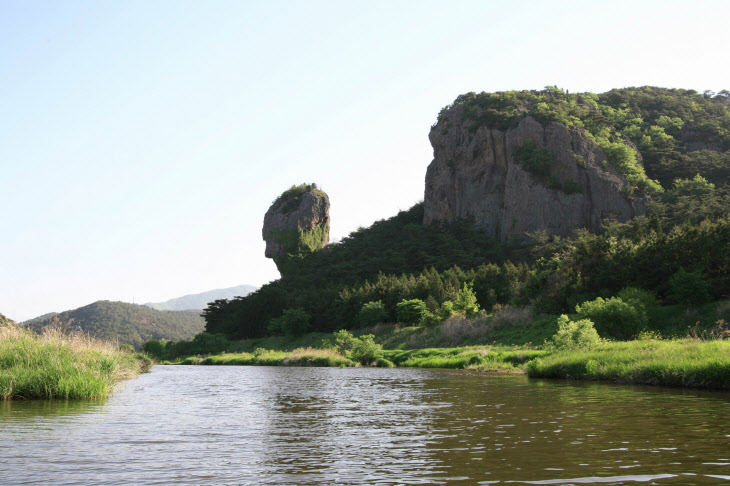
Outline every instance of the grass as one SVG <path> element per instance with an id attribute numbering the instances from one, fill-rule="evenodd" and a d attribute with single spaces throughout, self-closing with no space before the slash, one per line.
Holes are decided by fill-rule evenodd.
<path id="1" fill-rule="evenodd" d="M 86 399 L 101 398 L 110 394 L 116 382 L 135 376 L 149 367 L 152 363 L 148 358 L 119 348 L 116 344 L 98 340 L 82 334 L 64 334 L 57 330 L 46 330 L 41 336 L 15 326 L 0 327 L 0 399 Z"/>
<path id="2" fill-rule="evenodd" d="M 338 367 L 355 366 L 353 362 L 335 350 L 308 348 L 297 348 L 290 352 L 286 351 L 267 350 L 260 348 L 252 353 L 245 352 L 241 353 L 226 353 L 203 358 L 199 357 L 187 357 L 178 364 L 199 365 L 246 365 L 269 366 L 305 366 Z"/>
<path id="3" fill-rule="evenodd" d="M 679 306 L 659 307 L 650 311 L 650 326 L 653 332 L 643 335 L 652 339 L 618 342 L 604 342 L 590 351 L 558 351 L 541 348 L 541 344 L 557 331 L 557 316 L 535 315 L 532 309 L 504 307 L 496 310 L 493 315 L 469 319 L 454 317 L 437 326 L 404 326 L 396 324 L 383 324 L 360 330 L 353 330 L 353 335 L 374 334 L 376 342 L 384 347 L 378 366 L 461 369 L 507 372 L 526 372 L 530 377 L 594 380 L 624 383 L 729 389 L 730 382 L 730 300 L 687 309 Z M 248 352 L 223 354 L 218 356 L 186 358 L 181 364 L 228 364 L 290 366 L 357 366 L 354 362 L 330 349 L 318 349 L 324 339 L 331 338 L 330 334 L 313 333 L 296 338 L 278 337 L 246 340 L 235 346 Z M 670 339 L 659 339 L 663 335 Z"/>
<path id="4" fill-rule="evenodd" d="M 527 363 L 526 371 L 529 377 L 550 378 L 562 378 L 605 381 L 619 383 L 643 384 L 724 389 L 730 388 L 730 341 L 706 341 L 686 338 L 667 341 L 654 339 L 635 341 L 605 343 L 590 351 L 564 351 L 537 358 Z"/>
<path id="5" fill-rule="evenodd" d="M 548 352 L 539 350 L 502 346 L 498 347 L 486 346 L 479 347 L 432 348 L 413 350 L 390 350 L 384 351 L 384 357 L 398 366 L 405 367 L 432 368 L 471 369 L 486 371 L 520 371 L 522 365 L 528 360 L 545 355 Z"/>

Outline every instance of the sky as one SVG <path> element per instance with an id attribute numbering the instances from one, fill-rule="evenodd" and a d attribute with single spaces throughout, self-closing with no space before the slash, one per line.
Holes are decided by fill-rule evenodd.
<path id="1" fill-rule="evenodd" d="M 433 157 L 427 134 L 440 109 L 465 92 L 537 89 L 553 84 L 573 92 L 602 92 L 615 88 L 645 85 L 715 91 L 729 89 L 730 1 L 447 1 L 274 1 L 173 0 L 77 1 L 0 0 L 0 313 L 19 321 L 104 300 L 146 303 L 241 284 L 261 285 L 280 277 L 273 262 L 265 258 L 261 229 L 265 212 L 276 197 L 293 184 L 316 182 L 331 198 L 331 239 L 336 240 L 423 200 L 425 170 Z"/>

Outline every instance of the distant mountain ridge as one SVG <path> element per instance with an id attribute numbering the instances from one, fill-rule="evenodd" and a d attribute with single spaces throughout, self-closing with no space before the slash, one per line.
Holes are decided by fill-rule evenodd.
<path id="1" fill-rule="evenodd" d="M 59 324 L 65 328 L 72 329 L 76 328 L 94 337 L 109 340 L 116 340 L 121 344 L 130 344 L 137 348 L 150 339 L 165 339 L 169 341 L 189 340 L 204 330 L 204 321 L 199 311 L 159 311 L 146 306 L 122 302 L 98 301 L 86 306 L 52 315 L 45 319 L 33 319 L 22 324 L 37 332 L 57 320 Z"/>
<path id="2" fill-rule="evenodd" d="M 176 298 L 171 299 L 167 301 L 158 303 L 145 303 L 144 305 L 151 308 L 162 311 L 172 310 L 176 311 L 191 310 L 201 310 L 206 308 L 209 303 L 219 299 L 231 299 L 237 296 L 245 296 L 258 289 L 251 285 L 240 285 L 234 287 L 212 290 L 196 294 L 191 294 Z"/>

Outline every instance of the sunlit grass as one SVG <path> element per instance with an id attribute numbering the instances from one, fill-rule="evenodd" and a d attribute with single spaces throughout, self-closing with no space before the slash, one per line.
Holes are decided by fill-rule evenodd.
<path id="1" fill-rule="evenodd" d="M 113 389 L 115 382 L 135 376 L 151 362 L 142 360 L 133 353 L 122 350 L 116 344 L 92 338 L 82 334 L 65 334 L 57 330 L 46 330 L 41 336 L 15 326 L 0 328 L 0 399 L 6 400 L 16 398 L 26 399 L 87 398 L 99 398 L 107 396 Z"/>
<path id="2" fill-rule="evenodd" d="M 251 353 L 228 353 L 205 357 L 189 357 L 182 360 L 179 364 L 190 365 L 245 365 L 268 366 L 302 366 L 337 367 L 354 366 L 353 362 L 334 350 L 309 347 L 305 348 L 297 348 L 290 352 L 284 351 L 268 350 L 260 348 Z"/>
<path id="3" fill-rule="evenodd" d="M 433 348 L 410 350 L 384 351 L 384 356 L 400 367 L 470 369 L 488 371 L 519 371 L 523 363 L 533 358 L 545 355 L 546 351 L 514 347 L 499 346 L 495 347 L 489 346 L 479 346 L 475 347 Z"/>
<path id="4" fill-rule="evenodd" d="M 546 378 L 565 378 L 595 380 L 625 383 L 730 389 L 730 341 L 704 341 L 693 339 L 687 339 L 664 341 L 651 338 L 651 340 L 605 343 L 590 351 L 572 351 L 558 352 L 529 362 L 526 367 L 528 376 Z"/>

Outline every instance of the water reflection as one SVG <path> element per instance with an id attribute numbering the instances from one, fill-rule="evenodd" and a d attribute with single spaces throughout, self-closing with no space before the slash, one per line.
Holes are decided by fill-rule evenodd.
<path id="1" fill-rule="evenodd" d="M 588 483 L 705 484 L 730 480 L 729 428 L 730 396 L 724 393 L 529 380 L 522 376 L 489 375 L 438 370 L 223 367 L 154 367 L 153 372 L 130 382 L 107 402 L 0 402 L 0 484 L 454 484 L 573 484 Z"/>

